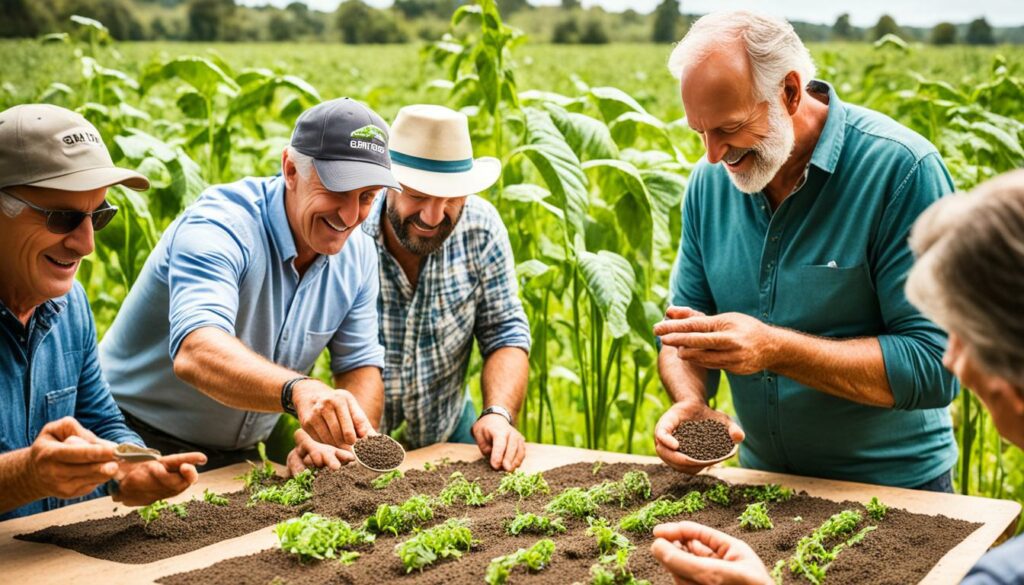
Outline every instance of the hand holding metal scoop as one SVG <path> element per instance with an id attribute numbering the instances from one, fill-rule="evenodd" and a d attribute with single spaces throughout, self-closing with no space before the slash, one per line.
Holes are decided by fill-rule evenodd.
<path id="1" fill-rule="evenodd" d="M 114 450 L 115 458 L 121 461 L 130 462 L 156 461 L 160 459 L 161 455 L 160 451 L 155 449 L 142 447 L 128 443 L 123 443 L 116 446 Z"/>
<path id="2" fill-rule="evenodd" d="M 374 434 L 363 437 L 355 442 L 352 449 L 357 461 L 362 465 L 373 471 L 384 472 L 397 468 L 404 461 L 406 453 L 401 444 L 385 434 Z"/>

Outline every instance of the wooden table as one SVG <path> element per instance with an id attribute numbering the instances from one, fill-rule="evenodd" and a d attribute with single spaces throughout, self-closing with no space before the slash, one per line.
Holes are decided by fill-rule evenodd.
<path id="1" fill-rule="evenodd" d="M 271 527 L 177 556 L 142 565 L 131 565 L 96 559 L 60 547 L 14 540 L 13 535 L 31 532 L 57 524 L 65 524 L 124 513 L 128 510 L 107 497 L 32 516 L 0 523 L 0 575 L 14 583 L 53 584 L 84 583 L 99 577 L 104 584 L 133 583 L 151 583 L 162 576 L 205 567 L 227 558 L 252 554 L 277 545 Z M 926 583 L 957 583 L 992 544 L 1014 528 L 1022 506 L 1015 502 L 957 495 L 933 493 L 732 468 L 715 467 L 706 472 L 733 483 L 777 483 L 836 501 L 851 500 L 864 502 L 871 496 L 876 496 L 891 506 L 918 513 L 938 514 L 984 524 L 944 556 L 925 579 Z M 658 458 L 531 443 L 527 445 L 527 455 L 522 467 L 524 471 L 539 471 L 578 461 L 657 463 Z M 241 485 L 235 478 L 249 466 L 241 464 L 202 474 L 195 486 L 170 501 L 185 501 L 194 496 L 201 499 L 204 488 L 219 492 L 237 491 Z M 474 445 L 440 444 L 407 453 L 403 469 L 422 468 L 423 463 L 447 457 L 453 460 L 475 460 L 481 456 Z"/>

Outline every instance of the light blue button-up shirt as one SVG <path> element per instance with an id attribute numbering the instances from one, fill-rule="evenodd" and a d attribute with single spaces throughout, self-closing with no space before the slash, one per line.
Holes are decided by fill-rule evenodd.
<path id="1" fill-rule="evenodd" d="M 198 445 L 227 450 L 250 448 L 269 435 L 280 415 L 229 408 L 174 376 L 172 361 L 186 335 L 202 327 L 217 327 L 235 336 L 250 349 L 278 365 L 308 373 L 325 347 L 330 351 L 332 372 L 339 373 L 366 366 L 384 367 L 384 352 L 377 333 L 378 259 L 373 240 L 361 230 L 354 230 L 339 255 L 317 257 L 301 278 L 295 268 L 296 247 L 285 212 L 285 181 L 279 177 L 249 178 L 235 183 L 211 187 L 169 227 L 152 253 L 100 346 L 100 360 L 116 400 L 125 411 L 172 436 Z"/>

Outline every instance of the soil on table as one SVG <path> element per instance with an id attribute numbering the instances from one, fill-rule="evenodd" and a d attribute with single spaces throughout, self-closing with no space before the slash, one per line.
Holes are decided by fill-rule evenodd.
<path id="1" fill-rule="evenodd" d="M 697 461 L 710 461 L 719 459 L 728 455 L 734 449 L 734 443 L 729 433 L 728 427 L 719 421 L 710 419 L 691 421 L 684 421 L 673 431 L 673 435 L 679 443 L 678 451 Z"/>
<path id="2" fill-rule="evenodd" d="M 404 460 L 405 452 L 401 445 L 389 436 L 384 434 L 368 435 L 356 441 L 353 446 L 353 450 L 361 463 L 374 470 L 385 471 L 397 468 Z"/>

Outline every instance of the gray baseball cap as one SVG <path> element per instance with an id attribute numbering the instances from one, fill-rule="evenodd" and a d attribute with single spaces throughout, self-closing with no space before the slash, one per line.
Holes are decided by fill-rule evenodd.
<path id="1" fill-rule="evenodd" d="M 366 106 L 349 98 L 339 98 L 318 104 L 302 113 L 297 120 L 291 139 L 291 145 L 296 151 L 311 157 L 322 184 L 331 191 L 340 192 L 380 185 L 397 189 L 402 189 L 392 174 L 388 143 L 390 130 L 382 118 Z"/>
<path id="2" fill-rule="evenodd" d="M 116 167 L 98 131 L 80 114 L 64 108 L 48 104 L 22 104 L 0 112 L 0 188 L 22 185 L 73 191 L 87 191 L 118 184 L 140 191 L 149 188 L 149 181 L 142 175 L 132 170 Z"/>

